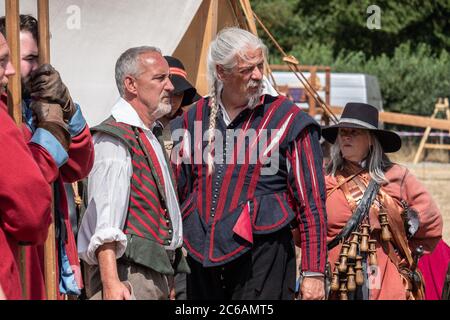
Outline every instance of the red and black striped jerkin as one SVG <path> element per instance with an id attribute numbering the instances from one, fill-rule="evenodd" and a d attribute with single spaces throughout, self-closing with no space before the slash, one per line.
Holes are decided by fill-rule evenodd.
<path id="1" fill-rule="evenodd" d="M 154 241 L 164 246 L 170 245 L 173 230 L 171 220 L 166 208 L 164 182 L 161 168 L 157 160 L 156 154 L 150 143 L 144 143 L 146 137 L 142 130 L 133 126 L 115 121 L 112 116 L 98 126 L 92 128 L 92 132 L 102 132 L 116 137 L 126 145 L 131 156 L 132 166 L 133 172 L 130 183 L 130 197 L 126 222 L 124 229 L 124 234 L 131 234 L 143 238 Z"/>

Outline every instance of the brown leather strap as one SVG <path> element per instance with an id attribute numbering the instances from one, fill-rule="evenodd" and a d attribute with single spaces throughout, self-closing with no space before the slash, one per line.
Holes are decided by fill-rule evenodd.
<path id="1" fill-rule="evenodd" d="M 363 194 L 366 189 L 367 189 L 368 185 L 368 181 L 365 181 L 363 182 L 361 177 L 359 175 L 354 177 L 353 181 L 361 191 Z"/>
<path id="2" fill-rule="evenodd" d="M 336 175 L 336 180 L 338 181 L 338 185 L 337 185 L 332 189 L 328 192 L 327 197 L 329 197 L 332 193 L 338 189 L 344 184 L 351 180 L 356 176 L 361 173 L 364 169 L 362 169 L 357 172 L 345 178 L 344 177 L 341 172 Z"/>
<path id="3" fill-rule="evenodd" d="M 380 193 L 383 199 L 382 203 L 385 204 L 389 201 L 390 207 L 386 207 L 386 211 L 388 215 L 389 228 L 391 228 L 393 239 L 398 249 L 401 250 L 401 253 L 407 260 L 409 268 L 413 262 L 412 254 L 408 244 L 406 232 L 401 214 L 401 212 L 403 209 L 393 198 L 381 189 L 380 188 Z"/>
<path id="4" fill-rule="evenodd" d="M 367 187 L 365 185 L 362 189 L 354 180 L 358 178 L 358 174 L 359 174 L 365 169 L 361 169 L 355 173 L 351 174 L 347 177 L 343 176 L 349 173 L 343 172 L 337 172 L 336 178 L 338 185 L 329 192 L 327 196 L 329 196 L 332 192 L 338 188 L 340 188 L 344 195 L 349 205 L 352 212 L 356 209 L 358 201 L 362 198 L 365 191 Z"/>
<path id="5" fill-rule="evenodd" d="M 399 250 L 401 255 L 405 257 L 409 266 L 411 266 L 413 262 L 411 251 L 408 245 L 406 233 L 401 215 L 400 214 L 402 209 L 393 198 L 381 189 L 379 192 L 382 199 L 381 203 L 385 204 L 388 200 L 391 205 L 390 207 L 386 209 L 388 216 L 389 225 L 391 229 L 395 246 Z M 337 175 L 338 182 L 338 187 L 340 187 L 353 211 L 357 202 L 363 194 L 367 186 L 364 180 L 358 175 L 362 172 L 360 170 L 358 174 L 354 174 L 346 178 L 341 175 Z M 386 253 L 389 255 L 392 261 L 398 265 L 399 262 L 393 248 Z M 355 191 L 355 187 L 359 188 L 359 194 Z"/>
<path id="6" fill-rule="evenodd" d="M 357 203 L 357 199 L 355 199 L 350 191 L 348 184 L 348 182 L 346 183 L 340 184 L 340 188 L 344 195 L 349 205 L 352 212 L 355 210 Z"/>
<path id="7" fill-rule="evenodd" d="M 408 289 L 415 300 L 423 300 L 425 295 L 424 286 L 424 282 L 423 277 L 421 272 L 417 267 L 414 271 L 420 279 L 420 284 L 413 284 L 414 279 L 411 279 L 411 271 L 407 266 L 401 265 L 401 261 L 395 251 L 393 244 L 388 241 L 387 246 L 383 246 L 384 251 L 387 253 L 390 260 L 394 263 L 402 277 L 408 282 L 408 286 L 407 291 Z M 408 299 L 409 300 L 413 299 L 410 296 Z"/>

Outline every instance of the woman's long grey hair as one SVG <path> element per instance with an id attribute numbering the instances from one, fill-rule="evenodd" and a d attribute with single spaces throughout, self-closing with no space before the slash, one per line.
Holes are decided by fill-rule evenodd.
<path id="1" fill-rule="evenodd" d="M 369 136 L 370 141 L 371 145 L 366 159 L 366 166 L 371 177 L 373 179 L 378 183 L 382 185 L 389 183 L 389 181 L 385 176 L 384 172 L 392 165 L 392 163 L 383 150 L 382 147 L 377 138 L 374 134 L 367 130 L 366 131 Z M 326 173 L 335 176 L 336 172 L 343 169 L 344 162 L 337 138 L 335 142 L 331 148 L 331 160 L 326 167 Z"/>

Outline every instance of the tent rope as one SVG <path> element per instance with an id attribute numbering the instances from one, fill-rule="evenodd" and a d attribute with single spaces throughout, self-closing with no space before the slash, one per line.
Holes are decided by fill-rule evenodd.
<path id="1" fill-rule="evenodd" d="M 328 116 L 334 123 L 338 123 L 338 119 L 331 109 L 322 99 L 318 93 L 299 69 L 298 66 L 299 62 L 295 57 L 286 53 L 273 36 L 267 28 L 258 17 L 254 11 L 253 16 L 283 56 L 283 60 L 301 83 L 309 95 L 313 97 L 313 98 L 324 111 Z"/>

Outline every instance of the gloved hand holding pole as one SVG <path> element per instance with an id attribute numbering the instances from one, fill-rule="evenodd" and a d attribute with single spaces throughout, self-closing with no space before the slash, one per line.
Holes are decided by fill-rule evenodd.
<path id="1" fill-rule="evenodd" d="M 51 103 L 55 103 L 61 106 L 63 113 L 64 121 L 69 122 L 76 110 L 76 108 L 71 97 L 68 89 L 64 83 L 63 83 L 59 73 L 54 67 L 49 64 L 43 64 L 30 75 L 30 95 L 35 100 Z"/>

